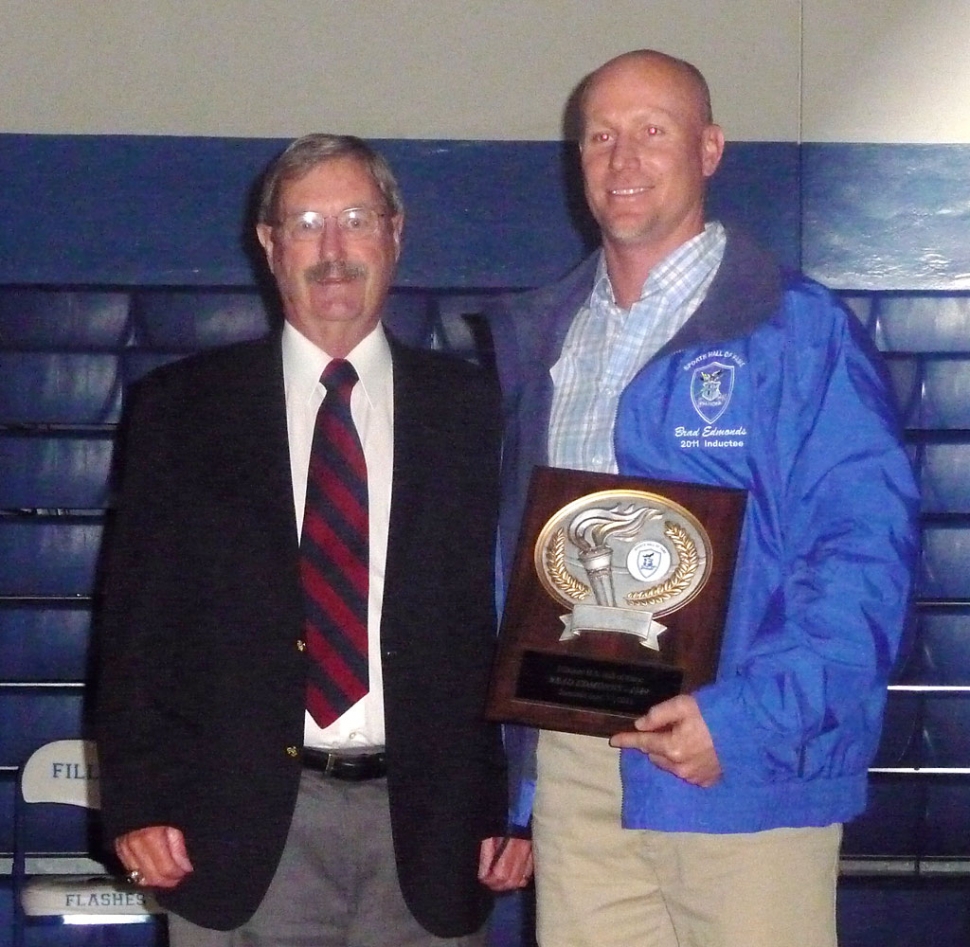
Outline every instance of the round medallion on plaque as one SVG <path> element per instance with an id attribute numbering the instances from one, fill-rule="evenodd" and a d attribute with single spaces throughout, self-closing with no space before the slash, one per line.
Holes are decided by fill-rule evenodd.
<path id="1" fill-rule="evenodd" d="M 658 617 L 682 607 L 702 589 L 710 574 L 713 554 L 710 538 L 701 523 L 684 507 L 658 494 L 634 490 L 608 490 L 585 495 L 558 510 L 541 528 L 534 550 L 535 569 L 543 586 L 554 599 L 571 608 L 581 604 L 610 608 L 646 610 Z"/>

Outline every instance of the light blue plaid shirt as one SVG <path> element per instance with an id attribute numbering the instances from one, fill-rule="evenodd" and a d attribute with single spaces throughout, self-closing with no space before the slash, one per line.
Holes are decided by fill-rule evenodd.
<path id="1" fill-rule="evenodd" d="M 705 297 L 723 256 L 726 239 L 721 223 L 710 222 L 704 231 L 675 250 L 652 270 L 638 299 L 628 311 L 617 306 L 602 255 L 590 299 L 575 317 L 566 337 L 560 357 L 551 370 L 554 389 L 549 432 L 549 462 L 551 466 L 609 473 L 617 472 L 613 441 L 613 426 L 620 395 L 641 367 L 676 333 Z"/>

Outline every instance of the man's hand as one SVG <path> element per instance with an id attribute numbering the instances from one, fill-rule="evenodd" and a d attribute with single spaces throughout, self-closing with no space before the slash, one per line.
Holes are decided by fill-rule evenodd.
<path id="1" fill-rule="evenodd" d="M 695 699 L 688 695 L 680 695 L 656 705 L 644 716 L 634 721 L 635 731 L 616 734 L 610 740 L 610 746 L 638 749 L 645 753 L 655 765 L 697 786 L 709 787 L 718 781 L 722 773 L 710 733 Z"/>
<path id="2" fill-rule="evenodd" d="M 491 890 L 498 892 L 519 889 L 528 884 L 533 872 L 532 842 L 526 838 L 486 838 L 481 842 L 478 879 Z"/>
<path id="3" fill-rule="evenodd" d="M 180 830 L 169 826 L 150 826 L 127 833 L 115 839 L 115 851 L 127 871 L 137 871 L 140 876 L 139 884 L 158 888 L 172 888 L 179 884 L 186 875 L 194 870 L 188 857 L 184 837 Z"/>

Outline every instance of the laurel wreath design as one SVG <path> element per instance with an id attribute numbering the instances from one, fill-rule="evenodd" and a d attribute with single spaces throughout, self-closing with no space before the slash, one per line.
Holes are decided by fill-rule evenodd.
<path id="1" fill-rule="evenodd" d="M 681 593 L 689 588 L 698 567 L 698 556 L 696 546 L 685 529 L 676 523 L 668 522 L 665 526 L 664 532 L 671 541 L 678 554 L 678 564 L 672 575 L 664 582 L 644 590 L 629 593 L 626 597 L 628 603 L 638 606 L 657 605 Z"/>
<path id="2" fill-rule="evenodd" d="M 551 581 L 562 594 L 571 599 L 579 601 L 589 596 L 591 589 L 572 575 L 566 568 L 565 563 L 566 535 L 565 529 L 561 528 L 556 532 L 552 541 L 546 548 L 545 557 L 547 573 Z"/>
<path id="3" fill-rule="evenodd" d="M 671 576 L 665 581 L 653 587 L 628 594 L 625 599 L 630 605 L 643 607 L 658 605 L 689 589 L 699 566 L 697 548 L 687 531 L 676 522 L 667 522 L 663 530 L 677 552 L 678 564 Z M 561 528 L 554 535 L 545 552 L 545 559 L 548 576 L 557 589 L 565 596 L 575 601 L 581 601 L 590 595 L 591 589 L 568 571 L 565 564 L 566 530 Z"/>

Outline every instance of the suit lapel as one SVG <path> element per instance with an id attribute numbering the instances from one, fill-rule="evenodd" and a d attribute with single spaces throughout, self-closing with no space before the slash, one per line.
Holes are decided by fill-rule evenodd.
<path id="1" fill-rule="evenodd" d="M 428 371 L 422 353 L 409 350 L 390 340 L 393 360 L 394 422 L 394 446 L 391 511 L 389 527 L 388 561 L 393 562 L 417 536 L 419 517 L 434 506 L 426 501 L 431 488 L 430 480 L 434 470 L 434 458 L 443 450 L 442 400 L 433 395 L 435 380 L 433 373 Z"/>
<path id="2" fill-rule="evenodd" d="M 401 646 L 400 632 L 408 626 L 408 609 L 420 608 L 426 596 L 434 596 L 438 592 L 427 587 L 422 571 L 422 546 L 428 534 L 437 534 L 438 518 L 444 515 L 435 501 L 437 460 L 450 449 L 450 437 L 447 427 L 448 402 L 437 390 L 440 385 L 434 368 L 428 364 L 429 353 L 404 348 L 389 337 L 393 359 L 394 435 L 393 476 L 381 628 L 383 646 L 396 650 Z"/>
<path id="3" fill-rule="evenodd" d="M 222 415 L 226 420 L 226 468 L 244 481 L 245 494 L 249 498 L 248 511 L 254 524 L 270 541 L 270 547 L 277 558 L 266 566 L 283 577 L 287 575 L 298 576 L 298 554 L 290 466 L 280 344 L 277 337 L 240 349 L 240 358 L 232 363 L 232 371 L 222 387 L 222 395 L 225 399 Z"/>
<path id="4" fill-rule="evenodd" d="M 246 441 L 251 454 L 257 486 L 266 491 L 266 496 L 284 515 L 291 533 L 295 538 L 295 515 L 292 498 L 292 489 L 281 352 L 278 344 L 266 346 L 263 354 L 266 364 L 265 370 L 253 374 Z M 286 497 L 285 502 L 280 502 L 280 496 Z"/>

